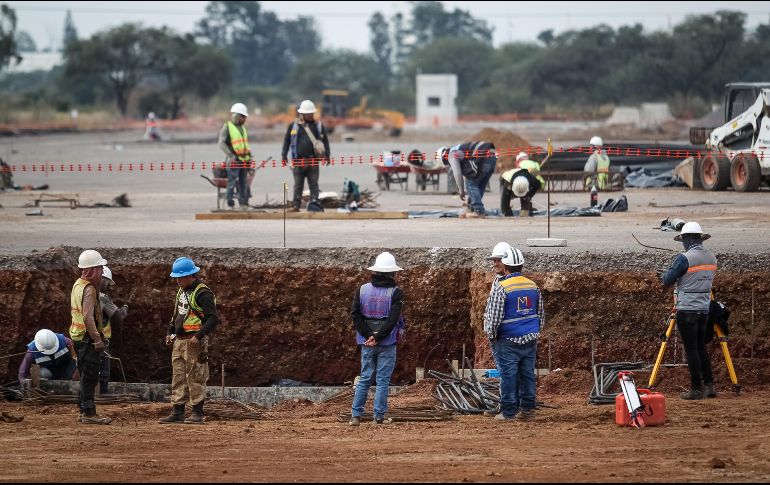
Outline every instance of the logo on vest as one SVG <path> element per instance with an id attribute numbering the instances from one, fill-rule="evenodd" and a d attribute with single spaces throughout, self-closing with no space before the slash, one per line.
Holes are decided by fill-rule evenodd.
<path id="1" fill-rule="evenodd" d="M 517 297 L 517 310 L 520 311 L 524 310 L 528 310 L 531 308 L 530 299 L 527 295 L 522 297 Z"/>
<path id="2" fill-rule="evenodd" d="M 181 292 L 181 294 L 178 303 L 178 316 L 187 316 L 189 312 L 189 303 L 187 295 L 185 292 Z"/>

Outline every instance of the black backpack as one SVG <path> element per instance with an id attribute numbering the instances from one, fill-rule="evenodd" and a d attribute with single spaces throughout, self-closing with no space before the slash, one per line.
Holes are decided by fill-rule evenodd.
<path id="1" fill-rule="evenodd" d="M 715 333 L 714 329 L 714 325 L 718 325 L 726 337 L 729 335 L 728 320 L 731 313 L 724 303 L 715 300 L 711 300 L 708 319 L 705 336 L 707 343 L 711 342 L 714 338 Z"/>

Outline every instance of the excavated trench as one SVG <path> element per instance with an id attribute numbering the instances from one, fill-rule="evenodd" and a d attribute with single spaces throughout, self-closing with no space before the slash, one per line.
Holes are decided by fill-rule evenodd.
<path id="1" fill-rule="evenodd" d="M 225 366 L 228 385 L 256 386 L 274 384 L 283 379 L 329 385 L 351 381 L 359 371 L 359 355 L 354 342 L 349 311 L 355 288 L 369 279 L 367 269 L 380 249 L 141 249 L 102 249 L 116 278 L 113 297 L 118 304 L 129 303 L 131 313 L 122 327 L 115 330 L 111 345 L 112 353 L 123 360 L 129 382 L 171 382 L 170 353 L 162 342 L 172 310 L 176 286 L 169 274 L 172 261 L 180 255 L 191 256 L 202 269 L 203 280 L 215 291 L 222 320 L 211 345 L 211 383 L 219 383 L 221 364 Z M 547 318 L 538 358 L 540 367 L 590 369 L 592 341 L 596 363 L 655 359 L 672 295 L 658 284 L 654 269 L 667 266 L 672 255 L 646 252 L 607 255 L 602 253 L 560 254 L 554 249 L 548 253 L 528 253 L 525 273 L 543 288 Z M 412 381 L 416 366 L 446 370 L 445 358 L 460 359 L 463 344 L 476 367 L 494 367 L 482 328 L 483 313 L 492 278 L 489 265 L 484 259 L 487 249 L 402 248 L 392 251 L 405 271 L 398 276 L 405 294 L 408 335 L 400 347 L 394 383 Z M 20 352 L 40 327 L 66 333 L 69 323 L 69 294 L 77 274 L 76 261 L 82 248 L 62 247 L 22 257 L 0 257 L 0 314 L 3 320 L 0 356 Z M 719 297 L 732 310 L 730 352 L 741 370 L 753 369 L 756 383 L 770 383 L 765 359 L 770 358 L 770 255 L 751 255 L 718 254 L 720 269 L 715 285 Z M 0 383 L 14 380 L 21 357 L 0 361 Z M 121 379 L 117 366 L 113 366 L 113 380 Z M 752 299 L 755 311 L 752 325 Z"/>

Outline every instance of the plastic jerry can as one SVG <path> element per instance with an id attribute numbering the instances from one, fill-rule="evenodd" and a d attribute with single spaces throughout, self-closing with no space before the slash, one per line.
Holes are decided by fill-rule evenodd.
<path id="1" fill-rule="evenodd" d="M 644 407 L 643 419 L 646 426 L 659 426 L 664 425 L 666 420 L 665 411 L 665 398 L 663 394 L 645 389 L 637 389 L 641 402 Z M 618 426 L 632 426 L 624 395 L 621 393 L 615 397 L 615 421 Z"/>

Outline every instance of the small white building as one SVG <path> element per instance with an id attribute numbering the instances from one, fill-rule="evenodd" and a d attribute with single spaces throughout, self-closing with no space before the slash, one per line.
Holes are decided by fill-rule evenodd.
<path id="1" fill-rule="evenodd" d="M 416 127 L 439 127 L 452 126 L 457 123 L 458 115 L 456 104 L 456 99 L 458 92 L 457 74 L 418 74 L 416 78 Z"/>

